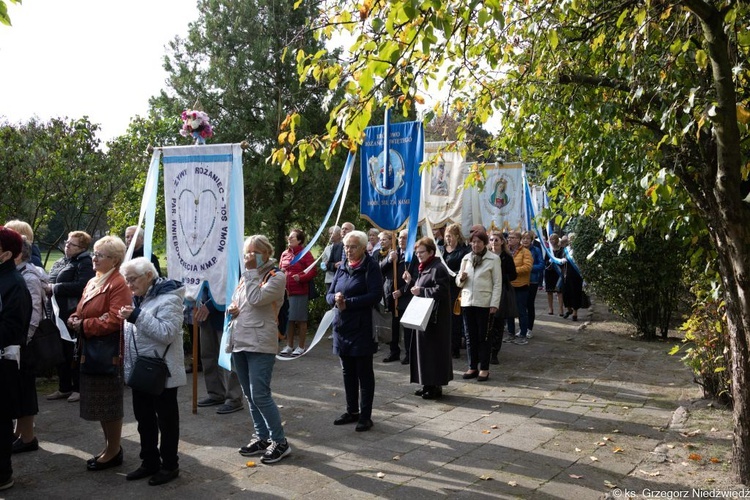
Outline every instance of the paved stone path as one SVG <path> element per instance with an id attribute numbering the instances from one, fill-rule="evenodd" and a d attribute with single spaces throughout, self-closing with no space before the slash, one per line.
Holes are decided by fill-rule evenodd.
<path id="1" fill-rule="evenodd" d="M 660 478 L 628 474 L 646 465 L 652 452 L 664 438 L 664 432 L 680 402 L 702 395 L 678 357 L 668 356 L 666 344 L 638 342 L 597 328 L 597 304 L 576 323 L 548 314 L 540 296 L 534 338 L 525 346 L 504 343 L 499 366 L 492 366 L 489 382 L 463 381 L 460 376 L 466 368 L 465 355 L 454 363 L 454 379 L 440 401 L 426 401 L 413 395 L 416 386 L 408 384 L 408 367 L 397 363 L 382 364 L 387 345 L 376 356 L 375 426 L 370 432 L 356 433 L 353 426 L 332 426 L 332 421 L 345 410 L 340 368 L 327 340 L 301 359 L 276 364 L 273 385 L 293 454 L 276 465 L 249 467 L 236 450 L 248 442 L 253 431 L 247 411 L 221 416 L 208 407 L 191 414 L 191 386 L 181 388 L 181 474 L 178 480 L 160 487 L 150 487 L 146 481 L 126 482 L 123 475 L 139 465 L 137 431 L 130 395 L 126 389 L 124 440 L 125 465 L 98 473 L 87 472 L 84 461 L 103 446 L 100 425 L 78 418 L 78 404 L 45 400 L 41 394 L 37 429 L 41 450 L 13 457 L 16 487 L 0 494 L 8 498 L 52 499 L 61 498 L 141 498 L 151 494 L 163 498 L 270 498 L 353 499 L 379 497 L 416 500 L 422 498 L 469 498 L 596 499 L 611 491 L 607 484 L 627 485 L 631 489 L 677 490 L 681 485 L 659 483 Z M 201 374 L 199 397 L 204 395 Z"/>

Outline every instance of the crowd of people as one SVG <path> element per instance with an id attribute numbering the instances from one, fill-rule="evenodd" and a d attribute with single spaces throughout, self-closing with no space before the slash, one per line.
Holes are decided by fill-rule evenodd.
<path id="1" fill-rule="evenodd" d="M 194 303 L 187 302 L 183 284 L 164 277 L 157 257 L 143 258 L 143 233 L 136 226 L 126 229 L 125 242 L 116 236 L 104 236 L 96 241 L 84 231 L 70 231 L 64 243 L 64 254 L 46 273 L 29 224 L 13 220 L 0 228 L 0 391 L 6 403 L 0 407 L 0 490 L 13 487 L 11 455 L 39 449 L 33 418 L 38 414 L 34 336 L 43 318 L 54 319 L 59 327 L 61 360 L 57 366 L 58 386 L 46 399 L 79 403 L 81 419 L 100 423 L 105 443 L 85 464 L 88 471 L 102 471 L 123 465 L 122 433 L 125 389 L 143 352 L 161 358 L 169 371 L 161 391 L 132 387 L 132 404 L 140 439 L 139 466 L 125 475 L 128 481 L 148 478 L 149 485 L 161 485 L 179 477 L 179 425 L 178 388 L 187 384 L 183 329 L 198 323 L 200 360 L 207 394 L 197 402 L 199 407 L 216 406 L 218 415 L 242 411 L 246 400 L 255 430 L 251 440 L 237 451 L 243 456 L 261 455 L 261 463 L 274 464 L 292 453 L 270 385 L 277 355 L 297 358 L 306 352 L 310 300 L 316 296 L 314 281 L 318 268 L 325 274 L 324 301 L 333 309 L 332 348 L 341 365 L 346 407 L 333 425 L 355 424 L 357 433 L 371 430 L 375 383 L 374 356 L 378 352 L 377 317 L 388 316 L 391 336 L 384 361 L 409 365 L 409 381 L 418 385 L 415 395 L 427 400 L 442 398 L 444 388 L 453 378 L 453 363 L 466 348 L 466 369 L 461 377 L 486 382 L 504 341 L 524 346 L 533 335 L 536 291 L 544 288 L 552 316 L 557 295 L 558 315 L 576 321 L 582 302 L 582 277 L 568 259 L 570 236 L 550 235 L 548 242 L 538 242 L 533 233 L 505 232 L 476 225 L 466 233 L 455 223 L 416 240 L 411 261 L 407 261 L 408 232 L 357 231 L 351 222 L 329 228 L 329 239 L 319 260 L 302 253 L 307 235 L 299 228 L 292 229 L 278 261 L 268 237 L 256 234 L 245 239 L 242 275 L 229 304 L 222 306 L 203 288 Z M 404 328 L 400 321 L 414 296 L 431 299 L 432 309 L 423 329 Z M 226 316 L 231 372 L 218 363 Z M 135 239 L 132 259 L 126 260 L 127 246 Z"/>

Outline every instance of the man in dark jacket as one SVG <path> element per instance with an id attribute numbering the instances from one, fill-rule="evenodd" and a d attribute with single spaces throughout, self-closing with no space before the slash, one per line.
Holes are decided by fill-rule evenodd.
<path id="1" fill-rule="evenodd" d="M 137 238 L 132 257 L 133 259 L 144 256 L 144 251 L 143 247 L 144 241 L 144 230 L 139 230 L 138 226 L 130 226 L 126 229 L 125 236 L 125 243 L 128 248 L 137 230 Z M 155 267 L 159 276 L 163 276 L 158 257 L 152 252 L 150 260 Z"/>
<path id="2" fill-rule="evenodd" d="M 21 253 L 22 241 L 20 234 L 10 229 L 0 226 L 0 399 L 2 403 L 0 407 L 0 491 L 8 489 L 14 485 L 11 460 L 13 436 L 13 419 L 19 416 L 20 375 L 19 371 L 20 359 L 20 345 L 26 341 L 32 310 L 31 297 L 24 280 L 17 268 L 14 259 Z"/>

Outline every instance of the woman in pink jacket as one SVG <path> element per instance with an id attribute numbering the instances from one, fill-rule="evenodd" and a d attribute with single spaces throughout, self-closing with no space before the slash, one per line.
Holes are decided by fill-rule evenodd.
<path id="1" fill-rule="evenodd" d="M 289 299 L 289 320 L 286 337 L 287 345 L 279 354 L 283 356 L 299 356 L 305 352 L 305 347 L 307 331 L 309 292 L 309 286 L 313 286 L 312 281 L 316 274 L 313 256 L 308 252 L 298 262 L 291 264 L 295 257 L 302 251 L 305 240 L 305 233 L 300 229 L 292 229 L 287 239 L 289 246 L 281 255 L 279 267 L 286 272 L 286 288 Z M 294 341 L 295 333 L 299 336 L 298 347 L 294 349 Z"/>

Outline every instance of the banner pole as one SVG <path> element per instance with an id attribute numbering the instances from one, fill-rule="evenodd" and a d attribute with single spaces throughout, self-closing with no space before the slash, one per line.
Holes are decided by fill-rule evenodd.
<path id="1" fill-rule="evenodd" d="M 393 260 L 392 264 L 393 270 L 393 274 L 394 292 L 399 288 L 397 287 L 398 281 L 397 271 L 398 259 L 398 251 L 396 246 L 392 250 L 396 252 L 397 256 L 395 260 Z M 394 312 L 393 310 L 394 317 L 399 317 L 398 310 L 398 298 L 394 296 Z M 392 242 L 396 242 L 397 238 L 392 236 Z"/>
<path id="2" fill-rule="evenodd" d="M 192 413 L 197 415 L 197 398 L 198 390 L 197 392 L 198 376 L 198 350 L 199 328 L 198 322 L 194 319 L 198 309 L 196 301 L 193 311 L 193 316 L 192 361 L 193 368 L 192 373 L 193 382 L 192 391 Z"/>

